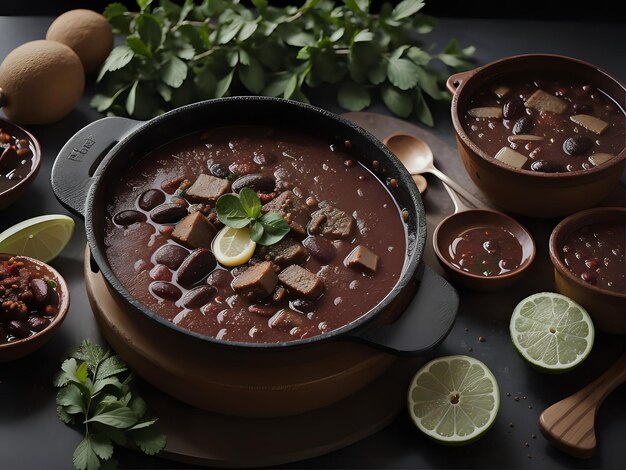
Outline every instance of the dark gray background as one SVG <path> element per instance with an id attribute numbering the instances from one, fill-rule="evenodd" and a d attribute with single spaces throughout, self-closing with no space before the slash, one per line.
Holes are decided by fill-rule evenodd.
<path id="1" fill-rule="evenodd" d="M 554 449 L 540 435 L 537 422 L 541 410 L 577 390 L 595 378 L 615 360 L 624 349 L 624 338 L 598 334 L 592 354 L 577 370 L 564 375 L 544 375 L 530 369 L 517 355 L 508 338 L 508 323 L 511 311 L 522 297 L 540 290 L 553 290 L 552 274 L 545 263 L 532 270 L 533 283 L 527 287 L 486 296 L 460 289 L 461 308 L 455 328 L 435 355 L 466 354 L 471 346 L 474 356 L 484 361 L 496 375 L 502 396 L 500 412 L 493 429 L 480 441 L 470 447 L 450 449 L 430 442 L 417 431 L 404 413 L 388 428 L 361 442 L 323 457 L 287 466 L 293 468 L 623 468 L 626 463 L 623 448 L 626 441 L 624 386 L 619 387 L 606 401 L 598 415 L 597 433 L 599 448 L 597 455 L 589 461 L 575 460 Z M 71 455 L 80 438 L 79 433 L 56 419 L 51 380 L 64 350 L 87 337 L 100 340 L 87 300 L 82 275 L 85 235 L 79 220 L 71 245 L 52 264 L 65 276 L 71 287 L 72 305 L 66 322 L 50 343 L 34 355 L 10 364 L 0 364 L 0 469 L 65 469 L 71 467 Z M 441 19 L 437 30 L 426 38 L 442 47 L 453 35 L 463 44 L 477 46 L 477 65 L 508 55 L 532 52 L 562 53 L 595 63 L 623 80 L 626 76 L 624 24 L 614 23 Z M 78 129 L 101 116 L 87 105 L 92 90 L 88 90 L 79 105 L 67 118 L 53 125 L 28 127 L 41 140 L 44 156 L 41 172 L 35 183 L 17 203 L 0 214 L 0 231 L 26 218 L 49 213 L 66 213 L 53 196 L 48 177 L 54 158 L 66 140 Z M 0 18 L 0 59 L 21 43 L 43 37 L 51 18 Z M 178 464 L 119 449 L 115 452 L 122 468 L 179 468 Z M 436 126 L 433 132 L 450 144 L 454 145 L 448 105 L 440 104 L 435 107 Z M 538 223 L 524 220 L 532 225 L 540 256 L 547 257 L 547 238 L 557 220 Z M 340 112 L 330 95 L 318 92 L 315 104 Z M 431 199 L 441 193 L 432 178 Z M 376 105 L 370 110 L 385 113 L 384 107 Z M 483 343 L 477 342 L 480 334 L 488 340 Z M 443 167 L 460 162 L 446 162 Z"/>

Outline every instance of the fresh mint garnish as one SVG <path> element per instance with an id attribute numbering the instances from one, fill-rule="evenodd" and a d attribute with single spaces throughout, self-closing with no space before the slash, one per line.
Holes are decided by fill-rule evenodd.
<path id="1" fill-rule="evenodd" d="M 66 424 L 79 426 L 84 429 L 84 438 L 74 451 L 73 458 L 74 467 L 79 470 L 97 470 L 101 468 L 114 468 L 116 463 L 112 458 L 115 444 L 123 445 L 130 441 L 148 455 L 154 455 L 165 447 L 165 436 L 153 425 L 157 420 L 150 417 L 145 402 L 136 392 L 133 386 L 133 374 L 121 359 L 88 340 L 84 340 L 79 347 L 69 353 L 68 358 L 63 361 L 60 372 L 54 377 L 54 385 L 60 388 L 56 398 L 58 418 Z"/>
<path id="2" fill-rule="evenodd" d="M 225 194 L 218 199 L 216 205 L 216 211 L 219 220 L 226 225 L 236 229 L 240 229 L 250 225 L 250 238 L 255 242 L 261 245 L 272 245 L 278 242 L 291 230 L 287 223 L 278 213 L 271 211 L 261 216 L 261 202 L 255 191 L 245 186 L 240 192 L 239 196 L 232 194 Z"/>

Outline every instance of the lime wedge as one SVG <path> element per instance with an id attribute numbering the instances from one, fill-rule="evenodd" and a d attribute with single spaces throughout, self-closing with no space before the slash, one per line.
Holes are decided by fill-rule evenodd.
<path id="1" fill-rule="evenodd" d="M 417 427 L 429 437 L 440 443 L 451 445 L 465 445 L 477 440 L 488 431 L 495 421 L 500 405 L 499 389 L 495 378 L 487 366 L 478 360 L 467 356 L 458 355 L 438 358 L 424 365 L 413 378 L 409 387 L 407 400 L 409 413 Z"/>
<path id="2" fill-rule="evenodd" d="M 253 255 L 257 244 L 251 240 L 248 227 L 237 229 L 226 226 L 216 235 L 212 243 L 212 250 L 217 260 L 224 266 L 237 266 L 246 263 Z"/>
<path id="3" fill-rule="evenodd" d="M 65 247 L 71 239 L 75 224 L 73 219 L 64 215 L 46 215 L 25 220 L 9 228 L 0 234 L 0 252 L 31 257 L 47 263 L 55 258 Z"/>
<path id="4" fill-rule="evenodd" d="M 594 327 L 591 319 L 585 309 L 575 302 L 567 297 L 556 293 L 545 292 L 532 295 L 521 301 L 515 308 L 510 321 L 510 332 L 513 343 L 520 354 L 532 365 L 545 372 L 564 372 L 572 369 L 582 362 L 589 354 L 593 345 L 594 337 Z"/>

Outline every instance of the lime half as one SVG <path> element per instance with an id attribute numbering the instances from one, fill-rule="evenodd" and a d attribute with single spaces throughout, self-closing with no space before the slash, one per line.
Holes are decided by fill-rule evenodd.
<path id="1" fill-rule="evenodd" d="M 46 215 L 25 220 L 9 228 L 0 234 L 0 252 L 31 257 L 47 263 L 55 258 L 65 247 L 71 239 L 75 224 L 72 218 L 64 215 Z"/>
<path id="2" fill-rule="evenodd" d="M 521 301 L 514 310 L 510 323 L 510 333 L 514 345 L 523 358 L 536 367 L 547 372 L 564 372 L 572 369 L 582 362 L 588 355 L 592 347 L 594 339 L 594 327 L 591 319 L 585 309 L 569 298 L 560 294 L 545 292 L 532 295 Z"/>
<path id="3" fill-rule="evenodd" d="M 466 356 L 458 355 L 438 358 L 428 363 L 419 370 L 413 378 L 409 387 L 407 400 L 409 413 L 417 427 L 428 436 L 438 442 L 451 445 L 463 445 L 471 443 L 485 434 L 495 421 L 500 405 L 499 389 L 495 378 L 486 365 L 479 360 Z"/>
<path id="4" fill-rule="evenodd" d="M 217 260 L 224 266 L 237 266 L 248 262 L 253 255 L 257 244 L 251 240 L 248 227 L 237 229 L 226 226 L 219 231 L 212 243 L 212 250 Z"/>

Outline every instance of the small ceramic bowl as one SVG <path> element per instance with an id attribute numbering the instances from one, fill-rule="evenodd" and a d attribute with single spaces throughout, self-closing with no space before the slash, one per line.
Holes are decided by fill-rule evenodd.
<path id="1" fill-rule="evenodd" d="M 560 222 L 552 232 L 549 244 L 550 257 L 554 268 L 556 291 L 571 298 L 587 309 L 597 330 L 607 333 L 622 334 L 626 333 L 626 292 L 614 292 L 585 282 L 578 276 L 572 273 L 563 262 L 562 254 L 562 248 L 567 237 L 574 231 L 580 228 L 591 224 L 605 222 L 617 222 L 621 224 L 626 224 L 626 208 L 612 207 L 614 208 L 599 208 L 587 210 L 574 214 Z"/>
<path id="2" fill-rule="evenodd" d="M 29 257 L 0 253 L 0 263 L 8 260 L 13 257 L 23 262 L 28 266 L 40 272 L 56 282 L 56 292 L 59 298 L 58 303 L 58 309 L 57 313 L 46 328 L 25 338 L 4 343 L 0 343 L 0 362 L 6 362 L 21 358 L 37 350 L 49 341 L 55 332 L 63 322 L 69 309 L 70 301 L 69 289 L 65 280 L 54 268 L 38 260 Z"/>
<path id="3" fill-rule="evenodd" d="M 39 142 L 34 136 L 24 129 L 4 119 L 0 119 L 0 165 L 2 156 L 5 152 L 7 143 L 2 140 L 3 134 L 13 136 L 18 139 L 24 139 L 28 142 L 28 146 L 31 156 L 32 165 L 29 173 L 25 175 L 22 179 L 12 186 L 0 191 L 0 210 L 5 209 L 16 201 L 24 192 L 27 188 L 35 179 L 40 169 L 41 163 L 41 150 Z M 0 167 L 0 171 L 4 170 Z"/>
<path id="4" fill-rule="evenodd" d="M 497 291 L 508 287 L 520 280 L 526 273 L 534 259 L 536 251 L 534 240 L 528 231 L 520 224 L 510 217 L 502 213 L 485 209 L 473 209 L 456 213 L 449 216 L 438 225 L 433 235 L 434 249 L 438 259 L 453 284 L 459 284 L 471 289 L 481 291 Z M 453 265 L 445 254 L 454 240 L 462 233 L 470 229 L 479 227 L 486 227 L 503 228 L 513 234 L 522 247 L 522 261 L 519 267 L 505 274 L 491 276 L 487 276 L 466 272 Z"/>
<path id="5" fill-rule="evenodd" d="M 617 79 L 592 64 L 564 56 L 545 54 L 530 54 L 503 58 L 473 70 L 452 75 L 447 82 L 447 87 L 453 94 L 451 109 L 458 149 L 465 168 L 472 180 L 493 203 L 509 211 L 528 216 L 544 218 L 569 215 L 577 211 L 592 207 L 608 195 L 618 182 L 626 166 L 626 148 L 605 164 L 585 170 L 561 173 L 545 173 L 511 167 L 484 151 L 470 139 L 464 129 L 461 118 L 473 94 L 486 83 L 501 75 L 507 75 L 521 70 L 526 71 L 536 70 L 548 73 L 555 72 L 565 77 L 587 82 L 605 92 L 617 103 L 623 103 L 626 92 L 626 87 Z"/>

